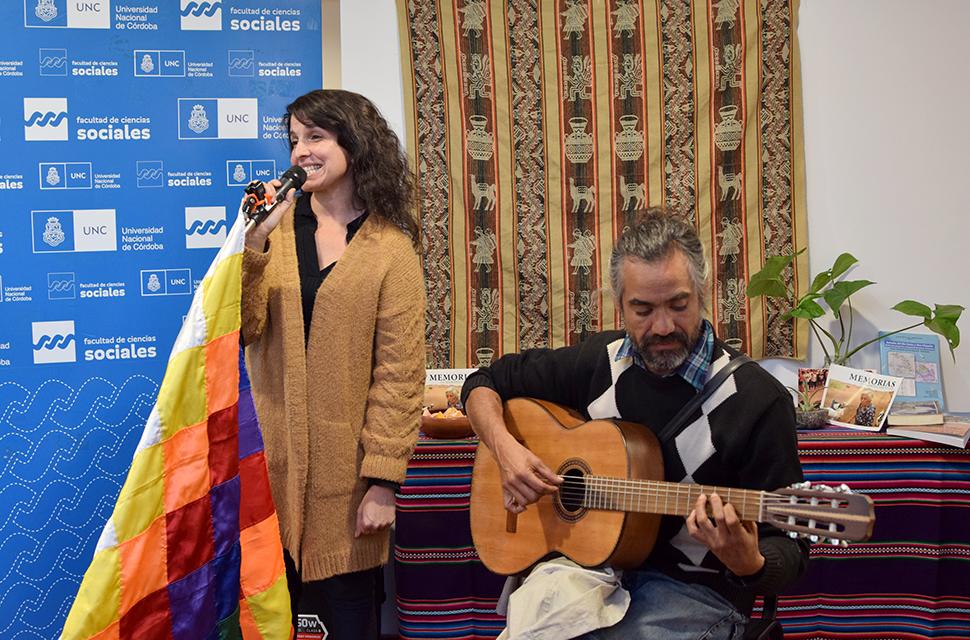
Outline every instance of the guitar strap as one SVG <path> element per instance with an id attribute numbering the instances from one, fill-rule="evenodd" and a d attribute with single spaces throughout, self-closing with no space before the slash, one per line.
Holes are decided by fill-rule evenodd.
<path id="1" fill-rule="evenodd" d="M 662 445 L 680 433 L 688 425 L 688 420 L 706 399 L 735 371 L 742 366 L 753 361 L 747 355 L 741 354 L 733 358 L 712 377 L 708 380 L 702 388 L 661 430 L 656 436 Z"/>

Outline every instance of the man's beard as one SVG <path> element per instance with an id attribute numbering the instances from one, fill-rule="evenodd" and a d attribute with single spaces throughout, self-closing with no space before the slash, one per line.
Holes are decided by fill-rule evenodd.
<path id="1" fill-rule="evenodd" d="M 670 374 L 682 365 L 689 355 L 699 335 L 690 336 L 683 331 L 677 330 L 665 336 L 649 335 L 645 336 L 636 347 L 649 371 L 662 375 Z M 679 347 L 675 349 L 666 349 L 655 351 L 650 348 L 656 345 L 668 345 L 675 344 Z"/>

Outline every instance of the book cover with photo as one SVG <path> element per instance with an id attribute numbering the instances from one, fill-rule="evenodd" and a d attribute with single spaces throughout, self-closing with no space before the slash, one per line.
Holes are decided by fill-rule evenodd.
<path id="1" fill-rule="evenodd" d="M 946 410 L 944 399 L 941 371 L 941 355 L 939 337 L 936 335 L 904 332 L 890 335 L 880 340 L 880 370 L 882 374 L 902 378 L 895 402 L 936 402 L 941 412 Z"/>
<path id="2" fill-rule="evenodd" d="M 823 394 L 828 373 L 828 368 L 804 368 L 800 367 L 798 370 L 797 388 L 800 393 L 804 394 L 804 398 L 816 409 L 821 407 L 821 399 Z"/>
<path id="3" fill-rule="evenodd" d="M 460 402 L 460 392 L 466 377 L 478 369 L 427 369 L 426 374 L 424 406 L 433 411 L 444 411 L 448 409 L 464 410 Z"/>
<path id="4" fill-rule="evenodd" d="M 466 377 L 478 369 L 427 369 L 424 399 L 424 406 L 421 423 L 421 431 L 429 437 L 442 439 L 461 438 L 470 436 L 473 432 L 460 400 L 461 389 Z"/>
<path id="5" fill-rule="evenodd" d="M 884 375 L 838 365 L 831 365 L 829 371 L 821 406 L 829 410 L 830 423 L 855 429 L 874 431 L 880 430 L 899 387 L 900 377 Z"/>

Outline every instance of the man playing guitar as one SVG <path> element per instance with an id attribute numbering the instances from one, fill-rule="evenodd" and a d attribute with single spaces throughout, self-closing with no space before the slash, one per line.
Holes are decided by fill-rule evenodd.
<path id="1" fill-rule="evenodd" d="M 470 422 L 499 465 L 508 513 L 519 514 L 543 496 L 557 491 L 563 479 L 510 434 L 503 417 L 503 400 L 528 396 L 570 407 L 590 419 L 619 418 L 659 432 L 704 386 L 705 382 L 739 354 L 715 337 L 712 325 L 704 318 L 707 263 L 696 230 L 682 218 L 652 209 L 618 239 L 610 260 L 610 280 L 626 331 L 605 331 L 589 337 L 582 344 L 556 349 L 533 349 L 505 356 L 467 378 L 461 394 Z M 755 596 L 780 593 L 804 571 L 808 558 L 807 542 L 790 538 L 773 526 L 740 520 L 734 507 L 716 494 L 699 496 L 687 519 L 663 516 L 656 544 L 646 564 L 623 575 L 623 585 L 631 594 L 630 607 L 620 622 L 582 636 L 588 638 L 740 639 Z M 665 481 L 771 490 L 801 481 L 793 406 L 786 389 L 760 367 L 751 363 L 738 369 L 686 419 L 680 432 L 661 443 Z"/>

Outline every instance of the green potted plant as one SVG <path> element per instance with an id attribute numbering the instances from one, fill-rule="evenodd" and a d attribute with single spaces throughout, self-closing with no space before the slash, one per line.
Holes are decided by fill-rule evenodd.
<path id="1" fill-rule="evenodd" d="M 822 427 L 828 422 L 829 416 L 828 409 L 819 407 L 820 403 L 816 397 L 825 387 L 807 388 L 800 389 L 788 386 L 787 388 L 794 394 L 796 410 L 796 423 L 798 428 L 809 429 L 817 429 Z"/>
<path id="2" fill-rule="evenodd" d="M 832 364 L 847 365 L 851 357 L 863 348 L 893 334 L 923 326 L 944 338 L 955 361 L 954 351 L 961 341 L 957 322 L 965 308 L 959 305 L 937 304 L 931 309 L 928 305 L 912 300 L 903 300 L 891 308 L 919 320 L 900 329 L 882 334 L 856 345 L 852 341 L 854 315 L 851 295 L 875 283 L 868 280 L 844 280 L 847 271 L 859 261 L 849 253 L 842 253 L 835 261 L 832 267 L 815 276 L 808 291 L 799 297 L 781 274 L 805 249 L 795 253 L 769 257 L 765 262 L 764 267 L 750 278 L 746 291 L 749 298 L 764 296 L 785 301 L 789 307 L 783 319 L 799 318 L 807 320 L 824 353 L 826 367 Z M 828 331 L 819 321 L 830 313 L 837 319 L 838 329 Z"/>

